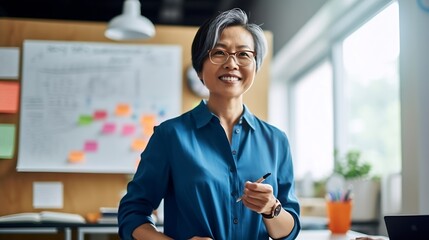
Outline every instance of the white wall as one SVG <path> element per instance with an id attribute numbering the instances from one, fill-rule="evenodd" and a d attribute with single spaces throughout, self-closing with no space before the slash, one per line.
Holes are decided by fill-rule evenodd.
<path id="1" fill-rule="evenodd" d="M 401 90 L 401 113 L 402 145 L 402 212 L 409 214 L 429 214 L 429 114 L 429 12 L 418 7 L 417 0 L 398 0 L 399 5 L 400 23 L 400 68 Z M 429 3 L 428 1 L 421 0 L 421 2 Z"/>

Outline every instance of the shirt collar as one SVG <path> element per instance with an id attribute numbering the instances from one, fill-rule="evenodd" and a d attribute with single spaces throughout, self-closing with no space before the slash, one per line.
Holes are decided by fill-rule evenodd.
<path id="1" fill-rule="evenodd" d="M 196 128 L 200 128 L 204 126 L 210 122 L 213 117 L 214 117 L 218 119 L 216 115 L 211 112 L 208 108 L 206 104 L 206 100 L 202 100 L 199 105 L 192 110 L 192 114 L 196 122 Z M 255 129 L 255 117 L 250 111 L 247 107 L 248 106 L 244 105 L 244 112 L 240 119 L 240 123 L 244 120 L 252 129 Z"/>

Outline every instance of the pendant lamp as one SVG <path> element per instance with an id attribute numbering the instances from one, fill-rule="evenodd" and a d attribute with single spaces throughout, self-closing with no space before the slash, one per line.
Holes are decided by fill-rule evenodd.
<path id="1" fill-rule="evenodd" d="M 125 0 L 123 7 L 123 12 L 121 15 L 117 16 L 110 21 L 107 28 L 105 32 L 105 36 L 110 39 L 115 40 L 130 40 L 145 39 L 153 37 L 155 34 L 155 28 L 152 22 L 141 14 L 140 4 L 139 0 Z"/>

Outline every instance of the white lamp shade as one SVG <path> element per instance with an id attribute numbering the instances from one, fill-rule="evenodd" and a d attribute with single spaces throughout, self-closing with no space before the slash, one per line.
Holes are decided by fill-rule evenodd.
<path id="1" fill-rule="evenodd" d="M 150 20 L 146 18 L 141 15 L 140 6 L 139 0 L 125 0 L 123 8 L 123 13 L 110 21 L 107 28 L 105 32 L 105 36 L 110 39 L 115 40 L 131 40 L 151 38 L 155 35 L 155 28 L 153 24 Z"/>

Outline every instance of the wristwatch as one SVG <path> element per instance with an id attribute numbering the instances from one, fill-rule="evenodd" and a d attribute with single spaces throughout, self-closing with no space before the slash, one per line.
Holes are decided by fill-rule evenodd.
<path id="1" fill-rule="evenodd" d="M 267 214 L 261 213 L 261 214 L 264 218 L 271 219 L 278 216 L 280 214 L 282 207 L 282 206 L 278 199 L 276 199 L 276 202 L 271 212 L 271 214 Z"/>

